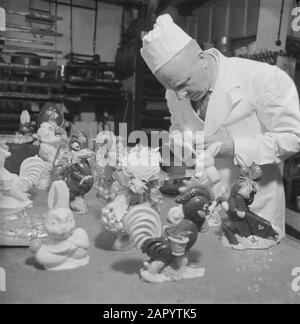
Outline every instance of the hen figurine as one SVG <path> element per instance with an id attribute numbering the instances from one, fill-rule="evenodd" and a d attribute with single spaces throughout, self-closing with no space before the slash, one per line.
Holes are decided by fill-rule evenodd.
<path id="1" fill-rule="evenodd" d="M 49 210 L 46 217 L 45 226 L 49 236 L 44 240 L 40 240 L 36 239 L 31 242 L 30 248 L 35 254 L 35 260 L 47 270 L 68 270 L 87 265 L 89 261 L 89 257 L 87 251 L 89 247 L 89 241 L 88 236 L 85 230 L 81 228 L 75 229 L 75 220 L 72 212 L 69 207 L 69 190 L 65 182 L 61 180 L 53 182 L 48 195 L 48 204 Z"/>

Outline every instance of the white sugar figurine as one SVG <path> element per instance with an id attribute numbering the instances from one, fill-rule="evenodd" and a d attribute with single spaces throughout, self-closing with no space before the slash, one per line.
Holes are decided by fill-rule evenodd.
<path id="1" fill-rule="evenodd" d="M 81 228 L 75 228 L 75 220 L 72 212 L 69 207 L 69 190 L 65 182 L 61 180 L 53 182 L 48 195 L 48 204 L 49 210 L 47 214 L 45 224 L 48 236 L 44 241 L 40 240 L 32 240 L 30 248 L 35 254 L 35 260 L 47 270 L 68 270 L 87 265 L 89 261 L 89 257 L 87 253 L 89 246 L 89 241 L 88 236 L 85 230 Z"/>

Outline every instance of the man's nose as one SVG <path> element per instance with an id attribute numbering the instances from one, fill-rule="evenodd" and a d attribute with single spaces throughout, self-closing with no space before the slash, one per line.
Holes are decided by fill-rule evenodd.
<path id="1" fill-rule="evenodd" d="M 176 92 L 177 97 L 179 100 L 183 100 L 187 95 L 189 93 L 185 90 L 180 90 Z"/>

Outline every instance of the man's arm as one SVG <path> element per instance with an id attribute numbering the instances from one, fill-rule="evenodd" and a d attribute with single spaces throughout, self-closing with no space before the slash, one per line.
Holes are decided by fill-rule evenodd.
<path id="1" fill-rule="evenodd" d="M 168 100 L 170 94 L 168 89 L 166 92 L 166 97 L 168 104 L 168 108 L 171 115 L 171 125 L 169 130 L 170 136 L 170 147 L 175 156 L 179 158 L 189 166 L 195 165 L 195 161 L 193 157 L 193 143 L 192 134 L 190 134 L 192 138 L 188 138 L 188 131 L 184 135 L 180 125 L 180 123 L 177 117 L 173 106 L 170 102 L 172 100 Z"/>
<path id="2" fill-rule="evenodd" d="M 300 115 L 298 94 L 294 83 L 287 74 L 278 68 L 272 71 L 272 76 L 267 78 L 267 82 L 261 86 L 261 90 L 255 99 L 256 103 L 256 110 L 258 118 L 265 128 L 265 132 L 263 135 L 259 134 L 254 134 L 253 136 L 242 138 L 234 138 L 234 145 L 235 155 L 245 153 L 258 165 L 279 163 L 288 157 L 300 151 Z"/>

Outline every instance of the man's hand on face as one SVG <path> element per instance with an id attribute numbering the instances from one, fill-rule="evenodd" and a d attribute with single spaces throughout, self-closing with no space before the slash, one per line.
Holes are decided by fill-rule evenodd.
<path id="1" fill-rule="evenodd" d="M 196 151 L 201 151 L 205 150 L 212 144 L 216 142 L 221 142 L 222 146 L 219 152 L 217 157 L 233 157 L 234 155 L 234 143 L 232 138 L 228 136 L 222 135 L 220 135 L 216 134 L 218 135 L 208 136 L 204 136 L 202 141 L 197 140 L 195 144 L 195 147 Z"/>

